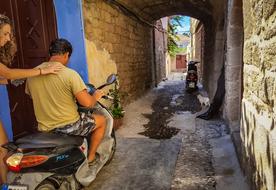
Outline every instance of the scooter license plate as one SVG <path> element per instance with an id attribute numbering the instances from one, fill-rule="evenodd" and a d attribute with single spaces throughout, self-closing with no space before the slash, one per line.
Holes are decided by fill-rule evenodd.
<path id="1" fill-rule="evenodd" d="M 28 186 L 26 185 L 14 185 L 4 184 L 6 185 L 2 185 L 1 190 L 28 190 Z"/>
<path id="2" fill-rule="evenodd" d="M 189 83 L 189 88 L 195 88 L 195 84 L 196 83 L 193 82 Z"/>

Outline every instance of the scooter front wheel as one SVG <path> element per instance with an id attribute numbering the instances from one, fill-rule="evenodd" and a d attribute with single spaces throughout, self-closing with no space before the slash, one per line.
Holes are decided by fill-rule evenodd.
<path id="1" fill-rule="evenodd" d="M 112 161 L 112 160 L 114 156 L 116 150 L 116 146 L 117 142 L 116 141 L 115 130 L 113 127 L 112 131 L 111 136 L 114 140 L 112 146 L 110 155 L 106 163 L 104 164 L 107 165 Z"/>

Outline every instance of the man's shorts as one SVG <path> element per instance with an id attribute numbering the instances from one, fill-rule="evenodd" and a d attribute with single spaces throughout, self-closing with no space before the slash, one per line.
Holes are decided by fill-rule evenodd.
<path id="1" fill-rule="evenodd" d="M 95 129 L 95 121 L 93 117 L 90 113 L 80 113 L 80 119 L 77 121 L 73 123 L 65 125 L 65 126 L 57 128 L 50 132 L 57 133 L 61 133 L 71 135 L 82 136 L 86 136 L 90 133 Z"/>

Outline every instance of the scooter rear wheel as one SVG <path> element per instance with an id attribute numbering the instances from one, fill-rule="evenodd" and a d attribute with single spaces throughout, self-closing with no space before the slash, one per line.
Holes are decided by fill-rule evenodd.
<path id="1" fill-rule="evenodd" d="M 49 180 L 45 179 L 47 180 L 45 180 L 38 185 L 35 190 L 56 190 L 57 189 L 53 183 Z"/>

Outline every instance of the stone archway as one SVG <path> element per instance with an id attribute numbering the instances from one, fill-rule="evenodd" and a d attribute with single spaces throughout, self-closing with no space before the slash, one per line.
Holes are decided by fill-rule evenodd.
<path id="1" fill-rule="evenodd" d="M 230 0 L 228 6 L 227 30 L 226 31 L 227 40 L 226 47 L 225 75 L 225 91 L 226 89 L 224 104 L 224 117 L 227 121 L 231 128 L 232 132 L 239 132 L 239 128 L 241 111 L 242 87 L 242 71 L 243 63 L 242 59 L 243 55 L 243 25 L 242 0 Z"/>
<path id="2" fill-rule="evenodd" d="M 224 41 L 222 37 L 224 27 L 221 27 L 220 18 L 224 19 L 224 13 L 219 11 L 224 10 L 225 5 L 221 1 L 213 0 L 200 1 L 188 0 L 174 1 L 176 0 L 149 1 L 151 2 L 139 1 L 131 2 L 126 0 L 122 0 L 121 3 L 124 7 L 132 11 L 144 21 L 147 21 L 150 25 L 161 18 L 173 15 L 183 15 L 192 17 L 197 19 L 203 23 L 205 29 L 204 54 L 203 58 L 205 65 L 202 73 L 203 77 L 202 83 L 208 92 L 211 99 L 215 95 L 217 81 L 223 62 L 223 51 Z M 216 9 L 212 6 L 217 2 Z M 120 1 L 108 1 L 112 3 Z"/>

